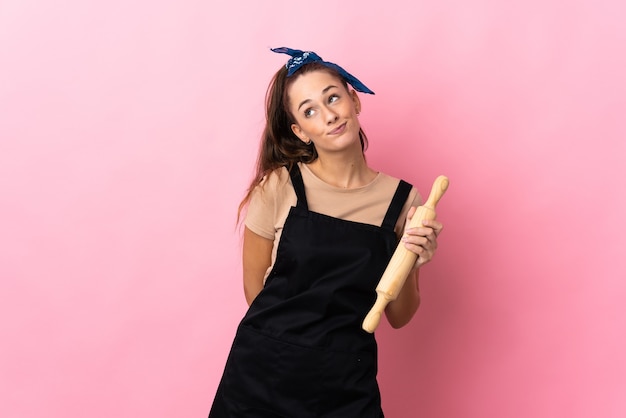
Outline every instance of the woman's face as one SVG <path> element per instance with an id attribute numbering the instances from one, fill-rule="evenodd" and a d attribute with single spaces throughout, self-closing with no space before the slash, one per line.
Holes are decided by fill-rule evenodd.
<path id="1" fill-rule="evenodd" d="M 360 102 L 355 91 L 348 91 L 340 79 L 326 71 L 320 70 L 305 73 L 298 76 L 291 84 L 288 89 L 289 109 L 295 120 L 291 127 L 293 132 L 305 143 L 312 141 L 318 152 L 342 150 L 357 143 L 360 151 L 361 147 L 359 136 L 360 126 L 357 115 L 360 111 Z"/>

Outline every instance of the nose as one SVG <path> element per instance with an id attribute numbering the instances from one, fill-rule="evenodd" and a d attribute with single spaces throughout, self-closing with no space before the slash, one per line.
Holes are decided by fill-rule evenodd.
<path id="1" fill-rule="evenodd" d="M 339 117 L 339 116 L 332 108 L 328 107 L 325 110 L 325 115 L 328 126 L 329 125 L 337 121 Z"/>

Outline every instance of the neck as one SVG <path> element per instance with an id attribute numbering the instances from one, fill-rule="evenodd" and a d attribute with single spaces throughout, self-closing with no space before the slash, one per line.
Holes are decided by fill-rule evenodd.
<path id="1" fill-rule="evenodd" d="M 325 182 L 335 187 L 347 189 L 361 187 L 370 183 L 376 177 L 377 173 L 366 165 L 364 154 L 362 152 L 349 158 L 344 155 L 321 155 L 312 163 L 308 165 L 312 172 L 319 178 Z"/>

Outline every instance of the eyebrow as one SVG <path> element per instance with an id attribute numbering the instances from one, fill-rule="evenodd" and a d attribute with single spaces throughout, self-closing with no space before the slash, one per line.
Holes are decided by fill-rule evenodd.
<path id="1" fill-rule="evenodd" d="M 322 90 L 322 95 L 326 93 L 331 89 L 334 88 L 338 88 L 338 87 L 334 85 L 330 85 L 328 86 Z M 300 103 L 297 109 L 300 110 L 301 107 L 308 102 L 312 101 L 310 99 L 306 99 Z"/>

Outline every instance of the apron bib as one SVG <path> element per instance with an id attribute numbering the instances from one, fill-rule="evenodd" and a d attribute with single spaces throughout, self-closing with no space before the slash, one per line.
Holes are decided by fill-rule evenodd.
<path id="1" fill-rule="evenodd" d="M 263 287 L 239 325 L 209 418 L 246 417 L 253 418 L 298 418 L 319 417 L 354 418 L 383 417 L 377 380 L 377 346 L 374 336 L 362 330 L 361 324 L 376 298 L 375 289 L 397 245 L 394 227 L 411 190 L 411 184 L 400 181 L 381 226 L 377 226 L 344 220 L 309 211 L 299 166 L 295 165 L 290 173 L 298 204 L 291 208 L 285 223 L 277 251 L 276 262 Z"/>

